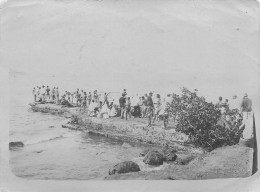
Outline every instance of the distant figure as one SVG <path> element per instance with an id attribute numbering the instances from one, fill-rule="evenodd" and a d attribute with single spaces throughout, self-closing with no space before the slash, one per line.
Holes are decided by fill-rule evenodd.
<path id="1" fill-rule="evenodd" d="M 85 112 L 86 111 L 87 103 L 87 95 L 85 91 L 83 94 L 81 106 L 83 111 Z"/>
<path id="2" fill-rule="evenodd" d="M 36 102 L 37 95 L 35 87 L 34 86 L 32 93 L 34 98 L 34 102 Z"/>
<path id="3" fill-rule="evenodd" d="M 88 107 L 90 104 L 92 99 L 92 95 L 91 92 L 89 92 L 87 100 L 88 100 Z"/>
<path id="4" fill-rule="evenodd" d="M 216 105 L 217 108 L 221 108 L 223 104 L 221 95 L 219 98 L 219 100 Z"/>
<path id="5" fill-rule="evenodd" d="M 55 101 L 55 97 L 56 92 L 55 88 L 56 90 L 55 86 L 52 91 L 52 100 Z"/>
<path id="6" fill-rule="evenodd" d="M 145 94 L 143 104 L 144 108 L 143 106 L 143 113 L 142 117 L 145 118 L 147 116 L 147 112 L 148 104 L 147 105 L 148 101 L 148 96 L 149 95 Z"/>
<path id="7" fill-rule="evenodd" d="M 156 97 L 155 109 L 153 122 L 155 122 L 155 120 L 159 121 L 159 113 L 161 109 L 161 105 L 162 105 L 161 99 L 159 94 L 157 94 Z"/>
<path id="8" fill-rule="evenodd" d="M 116 117 L 117 116 L 117 112 L 116 107 L 115 105 L 112 105 L 112 108 L 111 108 L 109 116 L 112 117 Z"/>
<path id="9" fill-rule="evenodd" d="M 96 89 L 93 93 L 93 97 L 95 101 L 95 102 L 99 102 L 99 97 Z"/>
<path id="10" fill-rule="evenodd" d="M 153 93 L 151 92 L 150 92 L 148 97 L 147 98 L 147 109 L 146 113 L 148 118 L 148 127 L 151 127 L 151 124 L 154 111 L 154 106 L 152 98 Z"/>
<path id="11" fill-rule="evenodd" d="M 128 115 L 130 119 L 131 117 L 131 104 L 130 97 L 128 97 L 126 101 L 125 117 L 127 121 L 127 119 Z"/>
<path id="12" fill-rule="evenodd" d="M 171 94 L 167 94 L 167 96 L 165 100 L 166 104 L 166 105 L 171 104 L 172 100 Z"/>
<path id="13" fill-rule="evenodd" d="M 127 95 L 126 89 L 124 89 L 122 94 L 125 96 Z"/>
<path id="14" fill-rule="evenodd" d="M 43 103 L 45 100 L 45 96 L 46 90 L 44 84 L 41 89 L 41 97 Z"/>
<path id="15" fill-rule="evenodd" d="M 46 100 L 49 101 L 50 101 L 50 90 L 49 86 L 47 86 L 46 91 Z"/>
<path id="16" fill-rule="evenodd" d="M 54 103 L 59 104 L 59 92 L 58 87 L 56 87 L 55 92 L 55 98 L 56 102 Z"/>
<path id="17" fill-rule="evenodd" d="M 241 130 L 244 126 L 243 135 L 243 139 L 252 139 L 253 137 L 253 117 L 252 102 L 250 98 L 249 100 L 247 93 L 245 93 L 240 106 L 240 111 L 242 115 L 243 119 L 242 124 L 240 127 Z"/>
<path id="18" fill-rule="evenodd" d="M 104 101 L 102 102 L 106 103 L 108 100 L 108 94 L 110 93 L 104 93 Z"/>
<path id="19" fill-rule="evenodd" d="M 225 103 L 224 101 L 223 105 L 226 109 L 226 111 L 229 110 L 229 106 L 228 99 L 225 99 Z"/>
<path id="20" fill-rule="evenodd" d="M 122 95 L 119 100 L 119 104 L 121 112 L 121 119 L 125 118 L 124 117 L 126 104 L 125 94 L 123 92 Z"/>
<path id="21" fill-rule="evenodd" d="M 79 90 L 78 88 L 75 94 L 76 100 L 76 104 L 79 105 L 81 104 L 81 95 L 79 91 Z"/>

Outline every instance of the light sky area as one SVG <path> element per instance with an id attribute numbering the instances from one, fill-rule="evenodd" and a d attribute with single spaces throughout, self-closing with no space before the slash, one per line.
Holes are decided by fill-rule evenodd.
<path id="1" fill-rule="evenodd" d="M 259 22 L 257 1 L 242 1 L 238 0 L 220 1 L 201 1 L 183 0 L 175 1 L 141 0 L 124 0 L 120 1 L 112 0 L 102 1 L 70 0 L 25 0 L 12 0 L 4 5 L 1 17 L 1 45 L 3 56 L 2 63 L 12 71 L 19 71 L 33 74 L 35 83 L 38 77 L 45 75 L 54 75 L 59 81 L 70 79 L 70 83 L 80 88 L 84 86 L 88 90 L 96 89 L 114 91 L 121 91 L 125 88 L 133 93 L 144 93 L 150 91 L 164 93 L 176 91 L 183 86 L 193 89 L 198 89 L 200 94 L 211 100 L 217 99 L 220 95 L 230 98 L 233 94 L 241 95 L 246 92 L 254 97 L 259 96 Z"/>

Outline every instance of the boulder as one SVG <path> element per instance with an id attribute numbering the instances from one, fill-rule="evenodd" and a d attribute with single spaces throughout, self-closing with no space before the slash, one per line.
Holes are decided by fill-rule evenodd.
<path id="1" fill-rule="evenodd" d="M 186 156 L 182 157 L 177 157 L 177 158 L 174 162 L 175 164 L 180 165 L 186 165 L 190 163 L 195 157 L 193 156 Z"/>
<path id="2" fill-rule="evenodd" d="M 23 147 L 24 146 L 23 142 L 19 141 L 15 142 L 9 142 L 9 149 L 20 147 Z"/>
<path id="3" fill-rule="evenodd" d="M 138 165 L 138 164 L 135 163 L 131 161 L 126 161 L 124 162 L 123 162 L 116 164 L 113 168 L 109 170 L 109 175 L 118 174 L 132 172 L 136 172 L 140 171 L 140 169 Z"/>
<path id="4" fill-rule="evenodd" d="M 139 157 L 142 157 L 146 155 L 150 150 L 151 149 L 144 149 L 141 153 L 140 151 Z"/>
<path id="5" fill-rule="evenodd" d="M 174 151 L 172 151 L 168 153 L 164 156 L 166 161 L 168 162 L 169 161 L 175 161 L 177 158 L 178 157 Z"/>
<path id="6" fill-rule="evenodd" d="M 156 151 L 149 151 L 145 156 L 143 162 L 150 165 L 162 165 L 164 160 L 166 159 L 164 157 L 160 152 Z"/>

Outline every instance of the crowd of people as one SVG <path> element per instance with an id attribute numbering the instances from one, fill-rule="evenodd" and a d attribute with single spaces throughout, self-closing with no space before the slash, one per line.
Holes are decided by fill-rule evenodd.
<path id="1" fill-rule="evenodd" d="M 122 119 L 137 118 L 148 118 L 148 126 L 151 126 L 152 121 L 159 121 L 160 116 L 166 113 L 166 109 L 167 103 L 170 103 L 172 98 L 170 94 L 167 95 L 167 98 L 162 100 L 160 94 L 156 94 L 155 102 L 153 100 L 153 93 L 145 94 L 139 97 L 138 95 L 131 97 L 127 95 L 126 89 L 123 90 L 121 95 L 118 101 L 119 105 L 115 105 L 116 101 L 112 98 L 109 99 L 109 93 L 100 94 L 97 90 L 87 93 L 86 91 L 77 89 L 75 92 L 64 91 L 66 92 L 64 94 L 60 95 L 58 87 L 51 87 L 42 85 L 44 86 L 38 86 L 33 88 L 33 96 L 35 102 L 48 102 L 57 104 L 62 105 L 70 106 L 74 106 L 80 107 L 79 111 L 80 110 L 90 116 L 94 116 L 105 119 L 115 117 L 121 117 Z"/>
<path id="2" fill-rule="evenodd" d="M 138 95 L 132 97 L 128 96 L 126 89 L 123 90 L 118 102 L 114 102 L 116 101 L 108 95 L 111 93 L 105 93 L 101 94 L 96 90 L 92 92 L 86 92 L 86 91 L 77 89 L 77 90 L 73 92 L 65 91 L 65 94 L 60 95 L 58 86 L 52 88 L 43 85 L 33 88 L 33 96 L 35 102 L 50 102 L 61 105 L 65 105 L 71 107 L 79 107 L 79 110 L 85 113 L 90 116 L 94 116 L 106 119 L 114 117 L 121 117 L 122 119 L 137 118 L 148 118 L 148 126 L 151 126 L 152 122 L 159 121 L 166 114 L 167 116 L 167 107 L 173 100 L 173 94 L 167 94 L 166 98 L 162 99 L 160 94 L 155 94 L 155 96 L 153 92 L 139 96 Z M 248 117 L 252 116 L 252 101 L 249 99 L 247 94 L 245 94 L 241 104 L 236 108 L 240 108 L 240 113 L 243 119 L 248 119 Z M 219 101 L 215 105 L 220 109 L 222 114 L 226 114 L 230 110 L 228 98 L 223 101 L 222 97 L 219 97 Z M 232 99 L 236 99 L 236 95 L 235 97 Z M 119 102 L 119 105 L 115 104 Z"/>

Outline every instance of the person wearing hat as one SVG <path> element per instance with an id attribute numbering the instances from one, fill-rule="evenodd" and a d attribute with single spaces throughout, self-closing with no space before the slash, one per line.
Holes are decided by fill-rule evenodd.
<path id="1" fill-rule="evenodd" d="M 249 94 L 245 93 L 240 106 L 240 111 L 242 115 L 243 119 L 242 124 L 240 127 L 240 129 L 244 129 L 243 132 L 243 138 L 241 139 L 248 140 L 253 138 L 253 116 L 252 103 L 251 99 L 248 98 L 248 95 Z"/>

